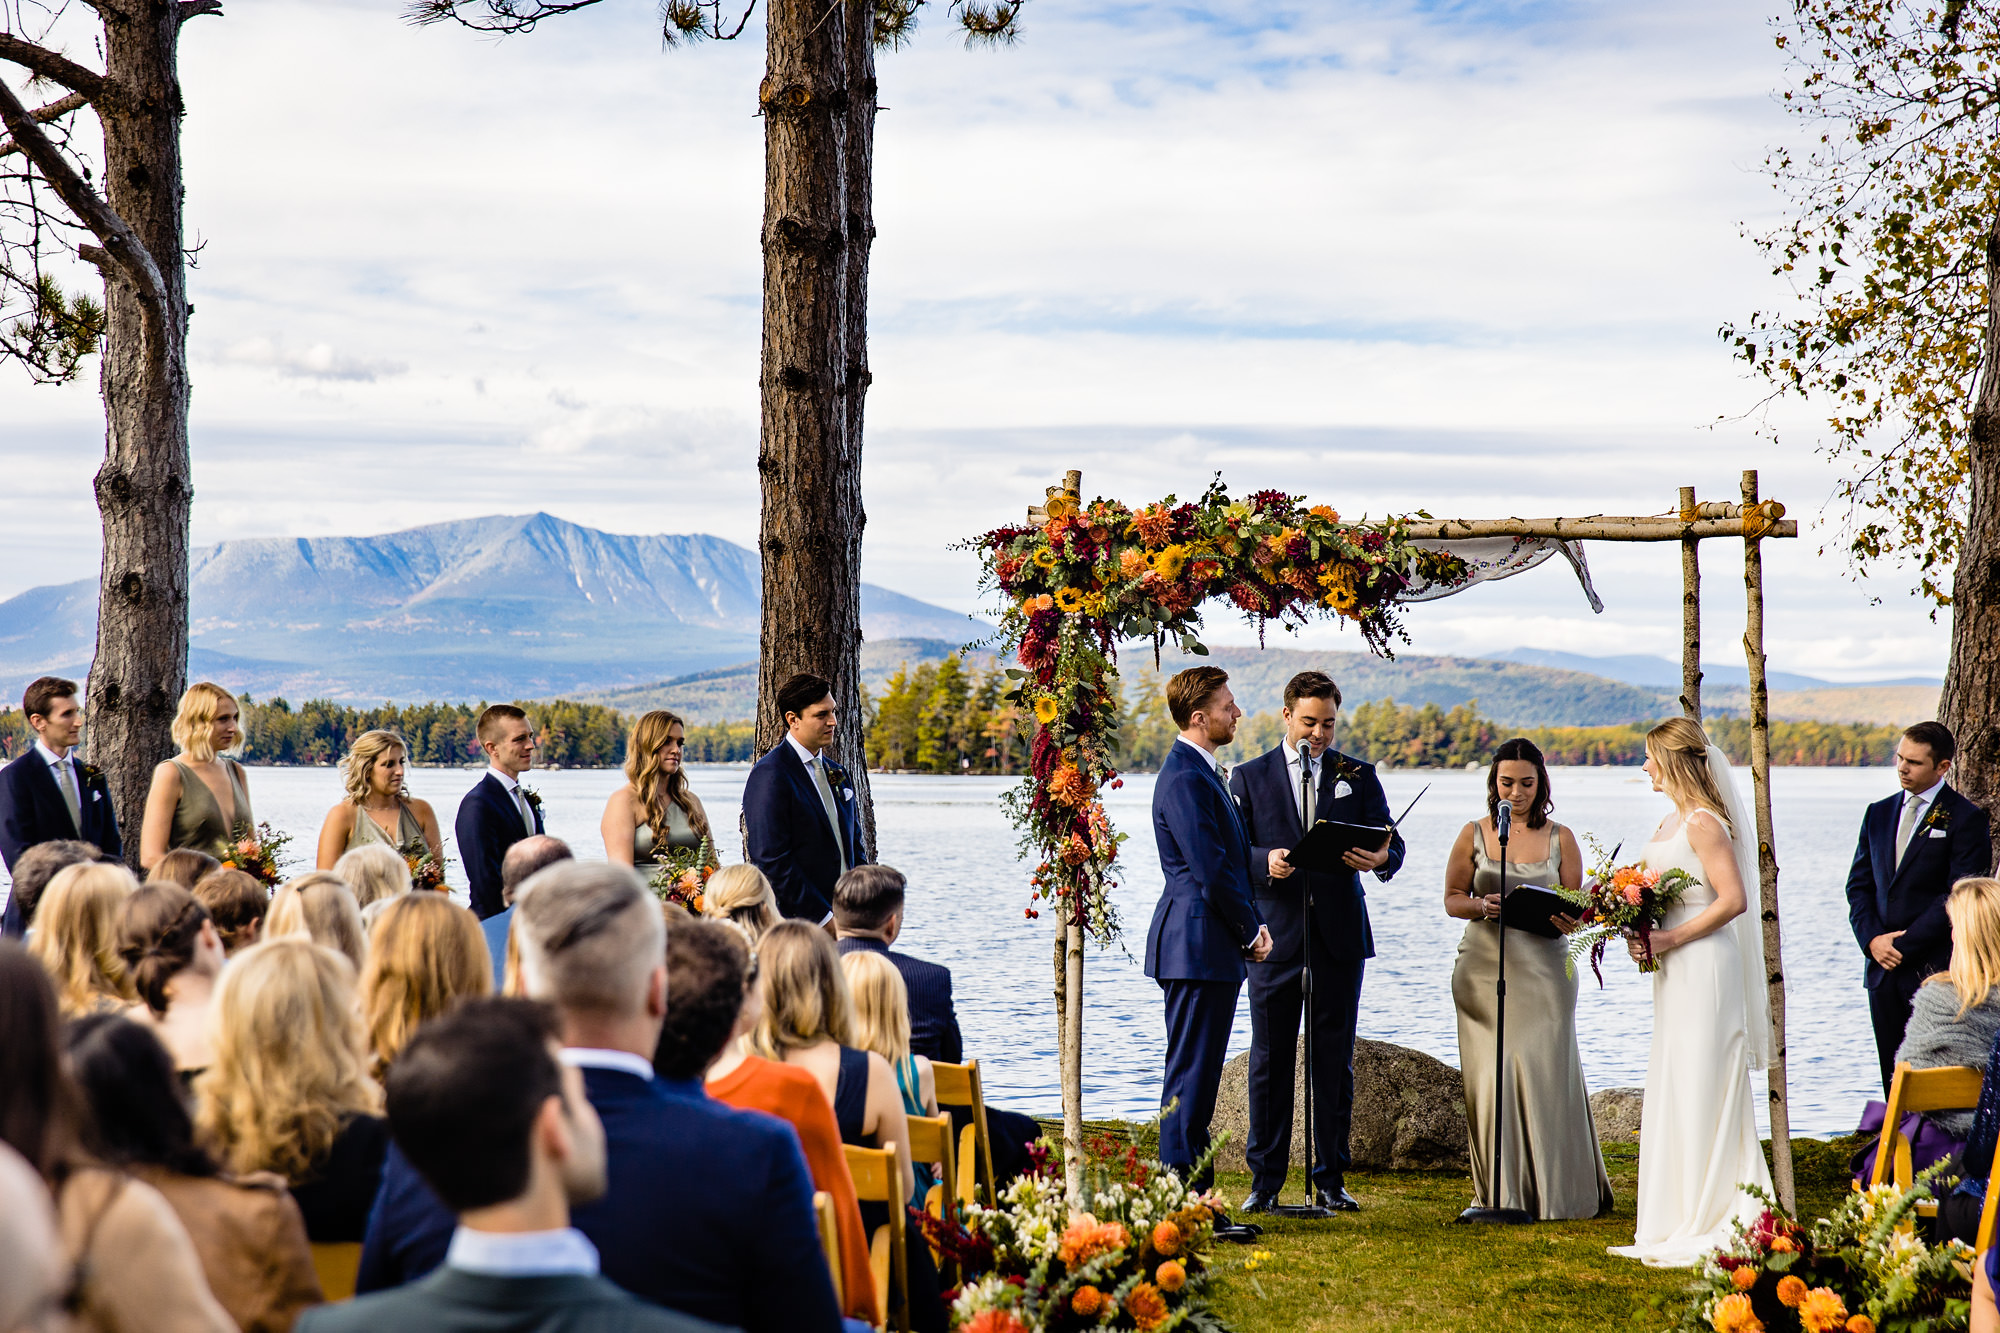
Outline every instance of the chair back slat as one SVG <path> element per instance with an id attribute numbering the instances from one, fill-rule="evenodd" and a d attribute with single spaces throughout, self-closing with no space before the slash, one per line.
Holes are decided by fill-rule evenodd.
<path id="1" fill-rule="evenodd" d="M 1908 1190 L 1915 1180 L 1911 1144 L 1900 1128 L 1900 1121 L 1907 1114 L 1944 1110 L 1969 1110 L 1977 1107 L 1984 1077 L 1983 1072 L 1963 1065 L 1917 1070 L 1904 1061 L 1896 1065 L 1886 1106 L 1870 1185 L 1893 1183 L 1898 1189 Z M 1990 1193 L 1981 1221 L 1981 1234 L 1990 1238 L 1994 1202 Z M 1922 1217 L 1936 1216 L 1937 1204 L 1927 1199 L 1914 1210 Z M 1906 1222 L 1900 1230 L 1914 1231 L 1914 1222 Z"/>
<path id="2" fill-rule="evenodd" d="M 939 1170 L 938 1183 L 926 1194 L 925 1210 L 938 1219 L 957 1218 L 958 1210 L 951 1192 L 957 1189 L 956 1147 L 951 1118 L 947 1113 L 931 1117 L 906 1116 L 912 1161 L 937 1164 Z M 935 1244 L 928 1248 L 950 1287 L 959 1285 L 959 1276 Z"/>
<path id="3" fill-rule="evenodd" d="M 325 1242 L 310 1244 L 311 1258 L 325 1298 L 330 1303 L 342 1302 L 354 1298 L 363 1246 L 358 1242 Z"/>
<path id="4" fill-rule="evenodd" d="M 837 1217 L 832 1196 L 827 1191 L 815 1191 L 814 1206 L 821 1245 L 830 1270 L 838 1308 L 845 1310 L 844 1274 L 841 1260 Z"/>
<path id="5" fill-rule="evenodd" d="M 902 1163 L 906 1145 L 896 1144 L 877 1149 L 845 1144 L 846 1160 L 860 1201 L 882 1203 L 889 1209 L 889 1223 L 876 1228 L 870 1242 L 871 1270 L 876 1288 L 877 1308 L 886 1312 L 891 1324 L 901 1333 L 910 1333 L 906 1224 Z"/>
<path id="6" fill-rule="evenodd" d="M 937 1101 L 941 1107 L 956 1106 L 969 1108 L 971 1123 L 967 1127 L 973 1141 L 969 1146 L 961 1138 L 961 1180 L 959 1193 L 962 1201 L 973 1202 L 977 1196 L 969 1188 L 974 1170 L 985 1191 L 985 1204 L 994 1206 L 997 1199 L 997 1188 L 993 1166 L 991 1144 L 983 1096 L 983 1088 L 978 1060 L 970 1060 L 960 1065 L 932 1061 Z"/>
<path id="7" fill-rule="evenodd" d="M 1983 1262 L 1985 1253 L 1990 1249 L 1995 1240 L 1996 1218 L 2000 1213 L 2000 1170 L 1989 1179 L 1976 1238 L 1975 1248 Z"/>

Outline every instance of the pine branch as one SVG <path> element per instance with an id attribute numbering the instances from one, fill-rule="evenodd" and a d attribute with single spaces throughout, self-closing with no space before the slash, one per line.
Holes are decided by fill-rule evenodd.
<path id="1" fill-rule="evenodd" d="M 50 123 L 88 104 L 89 100 L 83 93 L 70 93 L 55 101 L 29 112 L 31 119 L 41 124 Z M 0 139 L 0 158 L 24 152 L 21 146 L 11 138 Z"/>
<path id="2" fill-rule="evenodd" d="M 542 20 L 567 14 L 598 4 L 601 0 L 529 0 L 525 3 L 521 0 L 414 0 L 406 11 L 406 19 L 419 27 L 450 21 L 477 31 L 511 34 L 529 32 Z M 484 11 L 483 16 L 470 18 L 461 9 L 476 8 Z"/>
<path id="3" fill-rule="evenodd" d="M 76 91 L 93 100 L 102 94 L 105 82 L 102 76 L 48 49 L 6 33 L 0 33 L 0 60 L 11 61 L 35 75 Z"/>

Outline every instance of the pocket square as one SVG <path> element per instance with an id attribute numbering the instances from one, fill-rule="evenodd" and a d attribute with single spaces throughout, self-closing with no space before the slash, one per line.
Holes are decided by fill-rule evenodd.
<path id="1" fill-rule="evenodd" d="M 852 802 L 855 798 L 854 790 L 850 787 L 846 787 L 842 789 L 842 799 L 848 802 Z"/>
<path id="2" fill-rule="evenodd" d="M 1945 838 L 1947 835 L 1947 831 L 1943 829 L 1937 829 L 1935 828 L 1928 831 L 1928 837 L 1934 839 Z"/>
<path id="3" fill-rule="evenodd" d="M 1349 783 L 1343 779 L 1336 782 L 1332 792 L 1332 799 L 1339 799 L 1352 795 L 1352 789 Z"/>

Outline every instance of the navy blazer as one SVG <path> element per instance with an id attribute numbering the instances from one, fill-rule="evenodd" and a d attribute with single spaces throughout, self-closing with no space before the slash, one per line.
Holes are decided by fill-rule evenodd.
<path id="1" fill-rule="evenodd" d="M 81 829 L 72 822 L 62 794 L 41 751 L 31 744 L 27 750 L 0 770 L 0 857 L 10 871 L 21 854 L 33 846 L 48 841 L 77 840 L 93 843 L 111 857 L 122 857 L 122 844 L 107 780 L 100 769 L 77 762 Z M 10 892 L 4 916 L 0 916 L 0 934 L 18 938 L 24 933 L 27 924 L 20 905 Z"/>
<path id="2" fill-rule="evenodd" d="M 1287 964 L 1299 959 L 1306 939 L 1305 892 L 1309 880 L 1313 893 L 1313 935 L 1334 959 L 1353 961 L 1374 957 L 1371 925 L 1359 872 L 1344 867 L 1337 873 L 1295 871 L 1291 876 L 1274 880 L 1268 871 L 1271 851 L 1295 847 L 1304 835 L 1297 791 L 1293 786 L 1283 744 L 1234 768 L 1229 783 L 1247 827 L 1251 844 L 1250 873 L 1256 899 L 1272 931 L 1273 945 L 1267 964 Z M 1388 824 L 1392 814 L 1373 766 L 1330 749 L 1321 758 L 1315 805 L 1315 817 L 1366 825 Z M 1391 833 L 1387 861 L 1373 873 L 1385 882 L 1400 869 L 1406 850 L 1400 831 Z"/>
<path id="3" fill-rule="evenodd" d="M 630 1293 L 667 1308 L 750 1333 L 833 1333 L 842 1323 L 818 1234 L 811 1176 L 795 1130 L 785 1121 L 711 1100 L 698 1080 L 645 1080 L 622 1070 L 585 1068 L 586 1093 L 603 1122 L 607 1141 L 608 1190 L 603 1198 L 573 1209 L 572 1222 L 599 1249 L 603 1275 Z M 397 1150 L 387 1162 L 364 1249 L 356 1290 L 369 1292 L 411 1281 L 442 1264 L 456 1220 Z"/>
<path id="4" fill-rule="evenodd" d="M 503 911 L 501 868 L 508 848 L 528 836 L 518 810 L 500 783 L 483 773 L 461 800 L 453 827 L 468 880 L 469 905 L 482 920 Z M 528 801 L 538 835 L 547 831 L 539 799 Z"/>
<path id="5" fill-rule="evenodd" d="M 1154 830 L 1165 884 L 1153 914 L 1146 940 L 1145 975 L 1157 980 L 1242 981 L 1246 975 L 1242 950 L 1252 945 L 1264 920 L 1251 893 L 1249 836 L 1234 801 L 1220 777 L 1190 744 L 1175 740 L 1156 777 L 1152 808 Z"/>
<path id="6" fill-rule="evenodd" d="M 832 892 L 842 872 L 841 855 L 819 794 L 795 746 L 787 737 L 754 764 L 746 783 L 742 807 L 746 860 L 758 867 L 770 882 L 783 916 L 822 922 L 831 911 Z M 850 866 L 868 863 L 857 800 L 845 770 L 828 758 L 827 769 Z"/>
<path id="7" fill-rule="evenodd" d="M 900 973 L 906 986 L 910 1023 L 910 1052 L 933 1061 L 958 1064 L 963 1060 L 963 1041 L 953 1005 L 951 973 L 947 967 L 892 950 L 879 939 L 851 937 L 838 940 L 837 949 L 841 955 L 864 950 L 885 955 Z"/>
<path id="8" fill-rule="evenodd" d="M 1948 966 L 1952 939 L 1945 905 L 1953 885 L 1961 878 L 1989 875 L 1992 865 L 1989 818 L 1985 810 L 1947 785 L 1943 787 L 1913 835 L 1900 867 L 1895 864 L 1895 835 L 1907 794 L 1901 791 L 1867 807 L 1847 885 L 1851 927 L 1867 961 L 1865 985 L 1874 990 L 1887 974 L 1867 951 L 1870 940 L 1884 933 L 1904 931 L 1896 946 L 1906 959 L 1896 970 L 1921 977 Z"/>

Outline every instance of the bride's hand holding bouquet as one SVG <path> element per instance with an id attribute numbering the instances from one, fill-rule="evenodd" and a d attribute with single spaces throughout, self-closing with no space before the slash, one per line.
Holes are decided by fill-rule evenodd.
<path id="1" fill-rule="evenodd" d="M 1601 962 L 1611 940 L 1622 937 L 1641 972 L 1657 972 L 1660 955 L 1681 942 L 1661 924 L 1670 909 L 1677 905 L 1696 880 L 1685 870 L 1673 867 L 1657 873 L 1637 863 L 1616 867 L 1594 839 L 1586 837 L 1599 861 L 1580 890 L 1562 895 L 1579 905 L 1578 926 L 1569 936 L 1569 964 L 1572 969 L 1577 958 L 1587 955 L 1602 986 Z"/>

